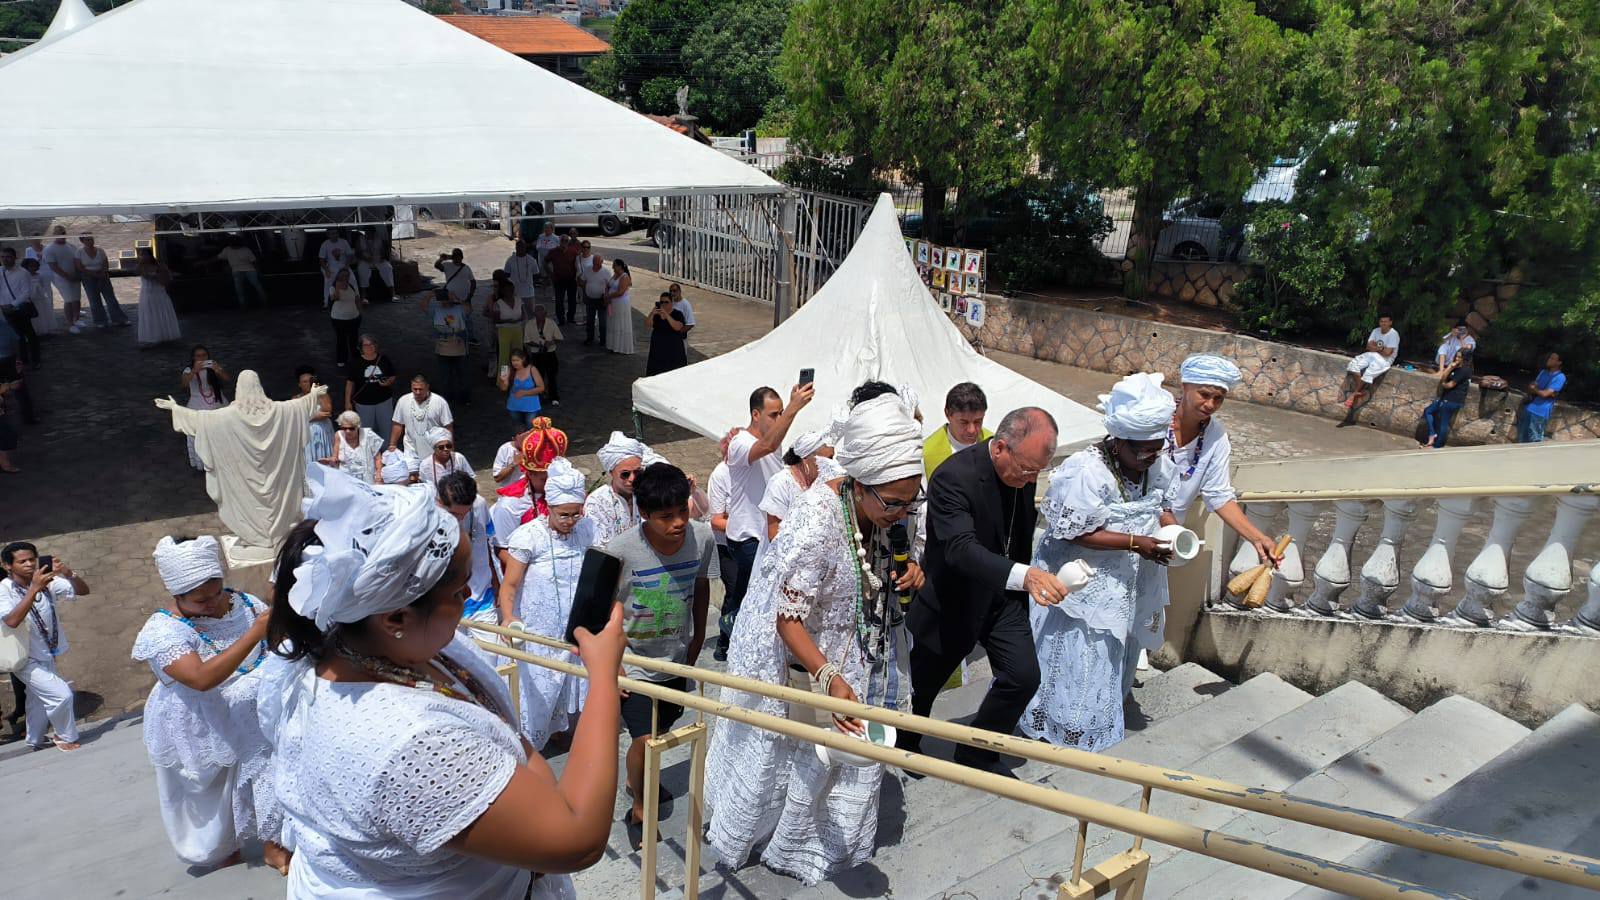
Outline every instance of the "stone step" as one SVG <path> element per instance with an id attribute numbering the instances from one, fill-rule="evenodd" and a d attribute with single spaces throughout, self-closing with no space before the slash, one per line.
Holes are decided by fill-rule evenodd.
<path id="1" fill-rule="evenodd" d="M 1239 728 L 1234 738 L 1189 761 L 1169 764 L 1173 767 L 1250 786 L 1282 789 L 1408 718 L 1410 713 L 1364 685 L 1352 683 L 1252 722 L 1254 727 Z M 1076 836 L 1076 822 L 1059 819 L 1057 830 L 977 875 L 935 887 L 967 891 L 977 896 L 1054 897 L 1057 884 L 1069 877 Z M 1213 829 L 1237 814 L 1231 807 L 1158 792 L 1152 797 L 1151 814 Z M 1091 825 L 1086 845 L 1086 866 L 1104 860 L 1132 844 L 1129 834 Z M 1147 841 L 1144 848 L 1157 861 L 1174 855 L 1173 848 Z M 1139 794 L 1136 790 L 1117 799 L 1124 807 L 1137 808 Z M 1220 701 L 1199 708 L 1196 713 L 1213 717 L 1219 713 Z M 929 896 L 931 891 L 919 890 L 913 896 Z"/>
<path id="2" fill-rule="evenodd" d="M 1528 729 L 1475 702 L 1459 697 L 1448 697 L 1388 730 L 1370 743 L 1294 784 L 1286 792 L 1296 797 L 1401 817 L 1448 789 L 1530 733 Z M 1152 867 L 1145 898 L 1243 898 L 1275 900 L 1293 895 L 1302 884 L 1197 854 L 1184 853 Z M 1239 814 L 1218 829 L 1223 833 L 1337 861 L 1366 843 L 1361 837 L 1255 813 Z"/>
<path id="3" fill-rule="evenodd" d="M 1595 773 L 1600 760 L 1600 715 L 1573 704 L 1531 734 L 1439 796 L 1417 808 L 1408 818 L 1506 839 L 1600 857 L 1600 821 L 1596 817 L 1594 795 Z M 1444 857 L 1369 841 L 1343 862 L 1437 890 L 1453 891 L 1476 897 L 1593 897 L 1595 893 Z M 1338 895 L 1319 889 L 1307 888 L 1293 895 L 1298 900 L 1324 900 Z M 1459 735 L 1462 741 L 1476 740 L 1475 734 Z"/>
<path id="4" fill-rule="evenodd" d="M 886 853 L 924 833 L 938 829 L 993 800 L 985 794 L 936 779 L 915 780 L 889 773 L 884 779 L 877 844 Z M 1151 671 L 1134 690 L 1135 699 L 1145 715 L 1140 724 L 1142 730 L 1227 691 L 1232 685 L 1198 665 L 1186 664 L 1164 673 Z M 797 882 L 752 863 L 736 873 L 714 868 L 708 857 L 703 857 L 701 885 L 703 896 L 786 896 L 802 888 Z M 613 894 L 638 884 L 640 873 L 639 855 L 614 834 L 605 862 L 576 878 L 581 891 Z M 661 830 L 666 842 L 658 859 L 658 890 L 683 885 L 683 824 L 676 808 Z M 988 678 L 941 693 L 932 712 L 936 718 L 968 722 L 988 689 Z M 1055 768 L 1032 763 L 1017 768 L 1019 778 L 1032 781 L 1048 776 Z M 928 739 L 923 749 L 931 755 L 948 759 L 953 747 L 944 741 Z M 861 868 L 855 875 L 878 884 L 873 863 Z M 688 778 L 685 763 L 682 778 Z"/>
<path id="5" fill-rule="evenodd" d="M 965 815 L 896 847 L 882 842 L 873 866 L 842 875 L 833 883 L 793 894 L 797 897 L 867 896 L 875 871 L 886 877 L 898 897 L 929 897 L 954 888 L 977 897 L 1012 897 L 1031 879 L 1025 872 L 1050 872 L 1070 866 L 1076 821 L 1054 813 L 1002 799 L 988 798 Z M 1268 673 L 1123 739 L 1107 755 L 1181 769 L 1311 700 L 1311 696 Z M 1058 769 L 1040 782 L 1059 791 L 1117 804 L 1138 797 L 1140 789 L 1133 784 L 1074 770 Z"/>

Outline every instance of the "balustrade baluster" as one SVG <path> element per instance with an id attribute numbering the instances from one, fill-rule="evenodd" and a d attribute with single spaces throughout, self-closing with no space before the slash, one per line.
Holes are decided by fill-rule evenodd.
<path id="1" fill-rule="evenodd" d="M 1522 629 L 1550 629 L 1554 623 L 1553 615 L 1555 607 L 1571 590 L 1572 582 L 1571 554 L 1582 526 L 1600 505 L 1600 496 L 1586 494 L 1561 496 L 1556 500 L 1556 518 L 1545 546 L 1525 572 L 1523 581 L 1525 594 L 1501 626 Z"/>
<path id="2" fill-rule="evenodd" d="M 1570 624 L 1575 627 L 1591 634 L 1600 635 L 1600 560 L 1592 566 L 1588 581 L 1588 599 Z"/>
<path id="3" fill-rule="evenodd" d="M 1466 591 L 1464 596 L 1449 619 L 1487 628 L 1493 624 L 1495 602 L 1506 594 L 1509 584 L 1507 563 L 1515 537 L 1533 508 L 1533 499 L 1528 497 L 1500 497 L 1495 499 L 1495 510 L 1490 532 L 1483 547 L 1465 572 Z"/>
<path id="4" fill-rule="evenodd" d="M 1285 504 L 1277 501 L 1250 502 L 1246 507 L 1246 518 L 1265 534 L 1275 534 L 1282 520 Z M 1231 577 L 1258 566 L 1261 562 L 1252 544 L 1240 541 L 1229 567 Z"/>
<path id="5" fill-rule="evenodd" d="M 1305 607 L 1313 613 L 1328 616 L 1336 615 L 1338 598 L 1348 588 L 1350 580 L 1350 549 L 1360 528 L 1371 514 L 1367 501 L 1340 500 L 1334 503 L 1336 522 L 1334 532 L 1328 547 L 1320 558 L 1313 572 L 1314 587 Z"/>
<path id="6" fill-rule="evenodd" d="M 1475 505 L 1475 499 L 1468 497 L 1441 498 L 1437 503 L 1437 522 L 1429 547 L 1415 565 L 1412 572 L 1413 593 L 1401 610 L 1403 616 L 1421 622 L 1433 622 L 1439 617 L 1438 604 L 1450 591 L 1453 585 L 1452 563 L 1459 537 Z"/>
<path id="7" fill-rule="evenodd" d="M 1399 587 L 1398 559 L 1400 548 L 1406 532 L 1417 513 L 1417 503 L 1412 499 L 1384 500 L 1384 524 L 1378 545 L 1361 570 L 1362 593 L 1352 611 L 1368 619 L 1382 619 L 1388 614 L 1384 604 Z"/>
<path id="8" fill-rule="evenodd" d="M 1278 612 L 1290 612 L 1294 607 L 1292 596 L 1304 583 L 1303 557 L 1300 550 L 1322 512 L 1322 503 L 1289 503 L 1287 509 L 1289 522 L 1288 533 L 1291 540 L 1277 569 L 1272 574 L 1272 582 L 1266 603 L 1267 607 Z"/>

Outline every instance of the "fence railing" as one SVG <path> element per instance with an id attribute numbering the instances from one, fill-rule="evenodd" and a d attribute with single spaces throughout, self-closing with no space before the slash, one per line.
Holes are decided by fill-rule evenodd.
<path id="1" fill-rule="evenodd" d="M 1326 803 L 1303 801 L 1280 792 L 1257 789 L 1189 773 L 1046 744 L 703 669 L 625 654 L 624 662 L 649 670 L 697 681 L 700 692 L 692 694 L 633 679 L 618 678 L 622 689 L 697 711 L 697 722 L 647 741 L 644 840 L 641 855 L 641 897 L 650 900 L 656 891 L 657 792 L 662 752 L 677 746 L 692 744 L 685 898 L 698 898 L 700 827 L 704 815 L 703 788 L 707 715 L 735 721 L 810 744 L 820 745 L 1079 819 L 1071 880 L 1061 887 L 1062 900 L 1102 896 L 1113 890 L 1141 897 L 1151 858 L 1141 848 L 1145 839 L 1307 884 L 1359 897 L 1454 896 L 1263 842 L 1223 834 L 1147 813 L 1153 792 L 1164 791 L 1575 886 L 1600 890 L 1600 860 Z M 1092 774 L 1142 785 L 1140 809 L 1133 810 L 938 759 L 863 742 L 831 730 L 719 702 L 704 696 L 705 684 L 715 685 Z M 1097 865 L 1084 869 L 1088 825 L 1092 823 L 1134 836 L 1131 848 Z M 582 667 L 481 639 L 477 645 L 502 657 L 584 677 Z M 570 646 L 538 635 L 467 621 L 466 626 L 508 640 L 572 651 Z"/>
<path id="2" fill-rule="evenodd" d="M 1267 534 L 1289 534 L 1293 539 L 1283 563 L 1275 573 L 1263 609 L 1271 613 L 1430 623 L 1472 628 L 1600 633 L 1600 565 L 1591 566 L 1585 601 L 1571 611 L 1574 590 L 1583 593 L 1573 574 L 1580 541 L 1600 502 L 1600 441 L 1448 449 L 1331 460 L 1289 460 L 1240 464 L 1233 479 L 1249 518 Z M 1437 514 L 1432 533 L 1406 578 L 1399 560 L 1419 514 L 1430 503 Z M 1228 579 L 1258 564 L 1252 547 L 1241 545 L 1226 569 L 1212 574 L 1208 597 L 1236 603 L 1222 588 Z M 1457 580 L 1457 555 L 1463 532 L 1475 523 L 1485 533 L 1477 551 Z M 1522 568 L 1520 599 L 1514 592 L 1513 551 L 1517 543 L 1543 539 L 1540 551 Z M 1354 549 L 1361 529 L 1374 519 L 1382 525 L 1376 544 L 1358 567 Z M 1315 526 L 1332 513 L 1332 530 L 1319 554 L 1310 544 Z M 1227 538 L 1219 520 L 1208 520 L 1208 539 L 1219 548 Z M 1390 605 L 1408 579 L 1411 591 L 1397 608 Z M 1345 593 L 1359 586 L 1355 600 L 1345 601 Z M 1533 521 L 1534 512 L 1543 510 L 1549 518 Z"/>

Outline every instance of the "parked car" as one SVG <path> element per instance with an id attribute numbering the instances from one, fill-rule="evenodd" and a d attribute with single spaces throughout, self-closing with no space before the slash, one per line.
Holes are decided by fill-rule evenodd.
<path id="1" fill-rule="evenodd" d="M 472 227 L 486 229 L 496 227 L 500 217 L 499 202 L 471 202 L 458 204 L 439 204 L 428 206 L 416 206 L 414 210 L 416 218 L 420 221 L 446 220 L 453 221 L 460 221 Z"/>
<path id="2" fill-rule="evenodd" d="M 1180 199 L 1167 209 L 1156 247 L 1156 257 L 1192 261 L 1219 261 L 1238 262 L 1245 246 L 1246 231 L 1243 227 L 1224 228 L 1224 218 L 1232 208 L 1246 215 L 1257 206 L 1267 202 L 1288 202 L 1293 198 L 1295 182 L 1303 160 L 1276 159 L 1238 202 L 1232 203 L 1205 197 Z"/>
<path id="3" fill-rule="evenodd" d="M 524 205 L 523 216 L 527 218 L 542 218 L 553 222 L 558 228 L 579 227 L 593 227 L 609 238 L 624 233 L 636 227 L 629 213 L 638 209 L 638 201 L 624 198 L 605 198 L 546 201 L 530 201 Z"/>

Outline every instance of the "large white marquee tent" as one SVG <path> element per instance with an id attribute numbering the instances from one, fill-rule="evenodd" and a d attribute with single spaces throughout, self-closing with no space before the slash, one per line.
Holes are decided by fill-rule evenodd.
<path id="1" fill-rule="evenodd" d="M 782 186 L 760 172 L 397 0 L 138 0 L 85 22 L 80 0 L 69 0 L 46 39 L 0 60 L 0 94 L 37 99 L 30 115 L 9 117 L 0 169 L 0 218 L 248 210 L 439 203 L 498 198 L 529 199 L 777 192 Z"/>
<path id="2" fill-rule="evenodd" d="M 845 403 L 852 388 L 869 379 L 909 385 L 917 392 L 928 433 L 941 423 L 943 399 L 951 387 L 966 380 L 981 385 L 990 400 L 986 425 L 992 429 L 1007 411 L 1023 406 L 1040 406 L 1052 414 L 1060 427 L 1059 448 L 1083 444 L 1103 434 L 1100 414 L 976 353 L 938 306 L 918 276 L 900 234 L 892 198 L 882 195 L 853 249 L 827 283 L 791 317 L 758 341 L 687 367 L 633 382 L 634 409 L 712 438 L 719 438 L 731 427 L 748 423 L 748 397 L 754 388 L 767 384 L 786 396 L 802 368 L 815 369 L 816 398 L 799 416 L 791 435 L 826 426 L 833 410 Z"/>

